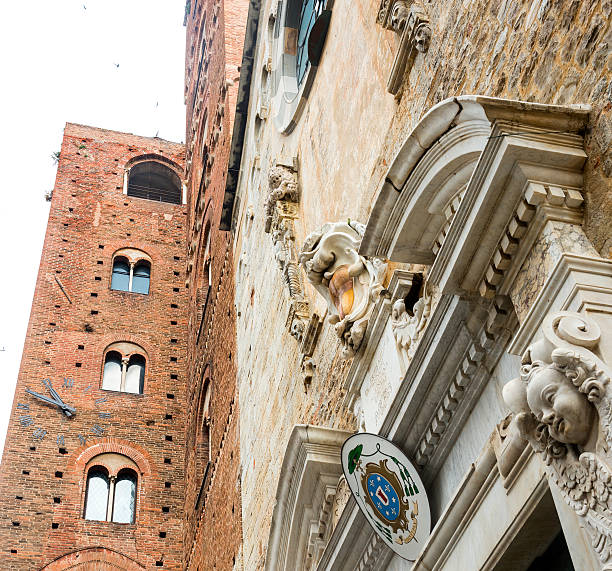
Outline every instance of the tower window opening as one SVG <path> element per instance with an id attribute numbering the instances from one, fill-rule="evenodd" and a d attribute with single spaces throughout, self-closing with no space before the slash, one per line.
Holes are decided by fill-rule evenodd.
<path id="1" fill-rule="evenodd" d="M 180 204 L 182 196 L 181 185 L 181 181 L 178 175 L 172 170 L 160 162 L 152 161 L 138 163 L 131 168 L 128 175 L 127 195 L 131 196 L 161 202 L 176 204 Z"/>
<path id="2" fill-rule="evenodd" d="M 114 473 L 112 468 L 116 461 L 114 454 L 105 454 L 96 458 L 96 464 L 87 471 L 87 480 L 84 511 L 84 518 L 88 520 L 129 524 L 134 523 L 136 503 L 138 479 L 136 472 L 129 468 L 120 469 L 118 473 Z M 103 462 L 107 456 L 110 468 L 97 463 L 98 461 Z"/>
<path id="3" fill-rule="evenodd" d="M 106 353 L 104 361 L 102 384 L 102 389 L 135 394 L 142 394 L 144 389 L 144 383 L 146 363 L 146 358 L 139 352 L 143 350 L 136 345 L 125 342 L 120 342 L 110 346 Z"/>

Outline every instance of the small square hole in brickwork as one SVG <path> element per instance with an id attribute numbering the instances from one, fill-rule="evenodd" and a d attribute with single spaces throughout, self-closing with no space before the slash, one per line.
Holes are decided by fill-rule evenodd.
<path id="1" fill-rule="evenodd" d="M 104 245 L 101 245 L 101 244 L 97 247 L 100 249 L 104 249 Z"/>
<path id="2" fill-rule="evenodd" d="M 61 499 L 58 497 L 54 497 L 53 500 L 55 504 L 57 504 L 61 503 Z"/>
<path id="3" fill-rule="evenodd" d="M 10 552 L 12 554 L 16 554 L 17 552 L 17 550 L 15 549 L 11 549 Z"/>
<path id="4" fill-rule="evenodd" d="M 55 477 L 58 478 L 62 478 L 63 476 L 63 472 L 60 471 L 56 471 L 55 473 Z"/>
<path id="5" fill-rule="evenodd" d="M 68 227 L 69 226 L 68 223 L 64 223 L 63 225 L 64 227 Z"/>
<path id="6" fill-rule="evenodd" d="M 69 212 L 73 212 L 74 209 L 71 207 L 68 208 Z"/>
<path id="7" fill-rule="evenodd" d="M 54 522 L 53 522 L 51 527 L 53 528 L 51 529 L 58 529 L 59 525 L 58 523 Z"/>
<path id="8" fill-rule="evenodd" d="M 55 322 L 49 322 L 49 325 L 53 327 L 57 325 L 56 324 Z"/>
<path id="9" fill-rule="evenodd" d="M 170 507 L 168 506 L 163 506 L 162 508 L 162 512 L 165 513 L 169 513 L 170 509 Z"/>
<path id="10" fill-rule="evenodd" d="M 50 345 L 52 342 L 47 340 L 44 342 L 46 345 Z"/>
<path id="11" fill-rule="evenodd" d="M 130 222 L 134 222 L 136 220 L 132 218 L 129 219 Z"/>
<path id="12" fill-rule="evenodd" d="M 97 276 L 93 279 L 95 279 L 95 281 L 101 281 L 102 278 L 99 276 Z"/>
<path id="13" fill-rule="evenodd" d="M 165 488 L 169 489 L 170 487 L 171 489 L 171 484 L 172 486 L 171 482 L 167 482 L 166 480 L 165 484 Z"/>
<path id="14" fill-rule="evenodd" d="M 59 254 L 59 258 L 64 258 L 64 255 L 63 254 Z"/>
<path id="15" fill-rule="evenodd" d="M 176 276 L 180 276 L 180 272 L 176 271 L 175 271 L 172 273 Z"/>
<path id="16" fill-rule="evenodd" d="M 115 158 L 114 161 L 117 162 L 120 160 L 117 158 Z"/>
<path id="17" fill-rule="evenodd" d="M 61 270 L 56 270 L 55 273 L 57 274 L 61 274 Z"/>
<path id="18" fill-rule="evenodd" d="M 174 260 L 177 261 L 181 260 L 180 259 L 180 257 L 178 256 L 174 256 Z"/>
<path id="19" fill-rule="evenodd" d="M 15 527 L 19 527 L 20 526 L 20 522 L 14 521 L 12 521 L 12 525 Z"/>
<path id="20" fill-rule="evenodd" d="M 67 454 L 67 449 L 65 448 L 60 448 L 59 447 L 58 452 L 63 455 Z"/>
<path id="21" fill-rule="evenodd" d="M 178 375 L 176 374 L 171 374 L 170 377 L 171 379 L 176 380 L 178 379 Z"/>
<path id="22" fill-rule="evenodd" d="M 173 417 L 172 414 L 166 414 L 165 417 L 166 420 L 172 420 Z"/>
<path id="23" fill-rule="evenodd" d="M 103 265 L 103 261 L 102 260 L 98 260 L 97 263 L 97 265 Z"/>
<path id="24" fill-rule="evenodd" d="M 170 306 L 171 308 L 176 309 L 178 308 L 178 304 L 176 304 L 172 303 Z"/>
<path id="25" fill-rule="evenodd" d="M 76 183 L 76 179 L 71 179 L 71 182 Z"/>
<path id="26" fill-rule="evenodd" d="M 30 475 L 30 471 L 28 470 L 22 470 L 22 474 L 25 475 Z"/>
<path id="27" fill-rule="evenodd" d="M 151 419 L 150 419 L 146 421 L 146 426 L 151 426 L 155 425 L 155 421 Z"/>
<path id="28" fill-rule="evenodd" d="M 66 242 L 67 244 L 68 240 L 64 238 L 63 237 L 62 242 Z"/>
<path id="29" fill-rule="evenodd" d="M 171 338 L 170 341 L 171 344 L 175 344 L 179 341 L 177 339 L 173 338 Z"/>
<path id="30" fill-rule="evenodd" d="M 168 399 L 173 399 L 175 398 L 174 394 L 168 393 L 167 396 Z"/>
<path id="31" fill-rule="evenodd" d="M 170 357 L 170 362 L 177 362 L 177 357 Z"/>
<path id="32" fill-rule="evenodd" d="M 78 345 L 78 350 L 84 350 L 84 345 Z"/>
<path id="33" fill-rule="evenodd" d="M 90 296 L 95 298 L 98 297 L 98 294 L 94 292 L 92 292 L 91 291 Z"/>
<path id="34" fill-rule="evenodd" d="M 160 531 L 159 533 L 159 537 L 162 538 L 166 538 L 167 533 L 163 531 Z"/>
<path id="35" fill-rule="evenodd" d="M 173 291 L 178 293 L 179 292 L 179 288 L 175 287 L 174 286 Z"/>
<path id="36" fill-rule="evenodd" d="M 36 447 L 35 446 L 31 446 L 29 447 L 30 451 L 36 451 Z"/>
<path id="37" fill-rule="evenodd" d="M 49 360 L 45 360 L 45 365 L 50 365 L 50 361 Z"/>
<path id="38" fill-rule="evenodd" d="M 165 440 L 168 441 L 172 441 L 173 439 L 174 438 L 170 435 L 165 435 Z"/>
<path id="39" fill-rule="evenodd" d="M 117 190 L 121 190 L 123 188 L 119 186 L 116 187 Z"/>
<path id="40" fill-rule="evenodd" d="M 164 458 L 164 464 L 171 464 L 171 459 L 169 458 Z"/>
<path id="41" fill-rule="evenodd" d="M 155 565 L 158 567 L 162 567 L 163 565 L 163 561 L 156 561 Z"/>
<path id="42" fill-rule="evenodd" d="M 131 236 L 131 233 L 126 233 L 126 236 L 129 237 Z"/>
<path id="43" fill-rule="evenodd" d="M 99 313 L 98 310 L 91 310 L 91 315 L 97 315 Z"/>
<path id="44" fill-rule="evenodd" d="M 171 321 L 170 324 L 174 326 L 177 325 L 177 321 Z"/>
<path id="45" fill-rule="evenodd" d="M 61 305 L 57 304 L 54 306 L 56 309 L 60 309 L 61 307 Z"/>
<path id="46" fill-rule="evenodd" d="M 78 362 L 76 364 L 75 362 L 75 367 L 80 368 L 82 365 L 82 363 Z"/>

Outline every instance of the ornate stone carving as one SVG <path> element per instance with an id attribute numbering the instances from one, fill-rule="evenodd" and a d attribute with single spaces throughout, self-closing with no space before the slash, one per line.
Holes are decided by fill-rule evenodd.
<path id="1" fill-rule="evenodd" d="M 417 342 L 428 321 L 431 310 L 431 298 L 428 294 L 426 285 L 424 286 L 422 298 L 421 296 L 413 307 L 412 314 L 408 313 L 405 301 L 403 298 L 396 300 L 393 305 L 391 316 L 391 326 L 400 358 L 402 372 L 405 373 L 407 367 L 416 349 Z"/>
<path id="2" fill-rule="evenodd" d="M 431 35 L 431 29 L 424 9 L 419 3 L 408 0 L 382 0 L 378 11 L 377 22 L 387 29 L 394 30 L 400 37 L 400 45 L 397 52 L 387 87 L 388 91 L 396 95 L 399 93 L 405 75 L 409 74 L 417 54 L 426 52 L 429 46 Z"/>
<path id="3" fill-rule="evenodd" d="M 351 495 L 350 488 L 343 474 L 339 480 L 333 502 L 332 507 L 332 532 L 333 532 Z"/>
<path id="4" fill-rule="evenodd" d="M 528 348 L 523 356 L 520 378 L 510 381 L 504 388 L 504 398 L 515 414 L 514 420 L 523 436 L 544 461 L 550 479 L 558 486 L 565 501 L 576 513 L 591 537 L 593 547 L 606 569 L 612 562 L 612 424 L 612 390 L 610 382 L 612 371 L 595 353 L 600 339 L 600 328 L 592 319 L 580 314 L 569 312 L 559 312 L 546 318 L 543 327 L 543 337 Z"/>
<path id="5" fill-rule="evenodd" d="M 313 232 L 307 237 L 300 253 L 299 260 L 305 271 L 308 280 L 327 301 L 330 314 L 330 322 L 334 324 L 336 332 L 340 338 L 344 348 L 343 353 L 345 357 L 351 357 L 359 348 L 375 303 L 383 287 L 382 282 L 386 269 L 386 264 L 378 258 L 367 259 L 359 255 L 358 251 L 365 227 L 361 224 L 350 220 L 346 222 L 329 223 L 324 225 L 321 230 Z"/>
<path id="6" fill-rule="evenodd" d="M 269 234 L 271 227 L 276 203 L 281 200 L 296 203 L 299 201 L 299 194 L 297 178 L 297 174 L 295 170 L 289 167 L 282 165 L 278 165 L 271 168 L 268 175 L 269 187 L 269 191 L 265 206 L 265 231 Z"/>

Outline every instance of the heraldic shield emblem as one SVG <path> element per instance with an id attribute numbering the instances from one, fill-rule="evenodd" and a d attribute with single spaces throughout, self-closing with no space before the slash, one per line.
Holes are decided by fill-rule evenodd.
<path id="1" fill-rule="evenodd" d="M 341 453 L 343 471 L 356 502 L 372 527 L 390 548 L 404 559 L 414 561 L 428 538 L 431 524 L 428 500 L 420 477 L 410 462 L 399 448 L 389 441 L 376 435 L 365 433 L 358 433 L 345 440 Z"/>

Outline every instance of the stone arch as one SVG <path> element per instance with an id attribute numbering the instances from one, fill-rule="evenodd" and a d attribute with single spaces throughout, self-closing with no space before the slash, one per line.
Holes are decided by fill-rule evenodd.
<path id="1" fill-rule="evenodd" d="M 145 569 L 143 565 L 131 558 L 111 549 L 103 547 L 89 547 L 63 555 L 53 561 L 42 567 L 40 571 L 64 571 L 68 570 L 89 571 L 141 571 Z"/>

